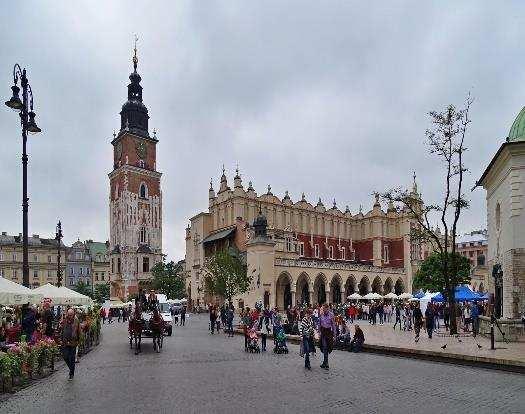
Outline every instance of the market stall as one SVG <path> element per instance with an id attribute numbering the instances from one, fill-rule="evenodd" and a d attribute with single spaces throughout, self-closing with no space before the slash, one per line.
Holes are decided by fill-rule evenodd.
<path id="1" fill-rule="evenodd" d="M 32 290 L 26 287 L 4 278 L 0 276 L 0 305 L 14 305 L 30 303 L 34 304 L 39 303 L 42 299 L 42 295 L 34 290 Z"/>

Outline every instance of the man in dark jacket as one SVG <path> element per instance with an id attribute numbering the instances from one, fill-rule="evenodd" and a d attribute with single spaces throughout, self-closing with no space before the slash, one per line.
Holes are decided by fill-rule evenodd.
<path id="1" fill-rule="evenodd" d="M 414 309 L 412 314 L 414 322 L 415 340 L 415 342 L 418 342 L 420 333 L 420 328 L 421 330 L 423 316 L 421 310 L 419 306 L 419 303 L 417 303 Z"/>
<path id="2" fill-rule="evenodd" d="M 398 303 L 395 307 L 395 318 L 396 316 L 395 323 L 393 329 L 395 330 L 397 324 L 399 323 L 400 330 L 402 329 L 401 314 L 401 307 Z"/>
<path id="3" fill-rule="evenodd" d="M 22 332 L 25 336 L 26 337 L 26 341 L 30 341 L 34 331 L 35 331 L 36 325 L 36 314 L 35 310 L 31 307 L 29 307 L 26 312 L 25 315 L 22 320 Z"/>
<path id="4" fill-rule="evenodd" d="M 53 313 L 50 309 L 49 303 L 45 302 L 43 306 L 44 310 L 43 315 L 43 321 L 45 324 L 45 336 L 49 337 L 53 337 L 54 332 L 53 327 L 54 314 Z"/>
<path id="5" fill-rule="evenodd" d="M 61 335 L 62 349 L 63 357 L 69 369 L 69 379 L 73 379 L 75 371 L 75 364 L 76 348 L 78 344 L 79 334 L 79 322 L 75 315 L 74 309 L 68 309 L 67 313 L 62 325 Z"/>
<path id="6" fill-rule="evenodd" d="M 434 308 L 432 303 L 429 303 L 425 312 L 425 316 L 426 328 L 428 335 L 429 339 L 431 339 L 434 326 L 434 319 L 435 315 Z"/>

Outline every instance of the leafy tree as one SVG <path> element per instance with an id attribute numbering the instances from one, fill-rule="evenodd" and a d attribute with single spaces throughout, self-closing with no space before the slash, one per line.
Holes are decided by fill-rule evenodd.
<path id="1" fill-rule="evenodd" d="M 464 175 L 468 170 L 464 164 L 463 155 L 466 150 L 465 139 L 468 127 L 471 122 L 469 115 L 470 107 L 473 101 L 469 94 L 464 109 L 457 109 L 451 104 L 442 112 L 430 111 L 431 128 L 426 131 L 427 142 L 430 154 L 436 155 L 444 167 L 444 185 L 441 203 L 433 205 L 424 205 L 416 191 L 399 188 L 392 189 L 380 195 L 391 204 L 397 203 L 416 223 L 411 229 L 411 239 L 413 243 L 427 243 L 440 253 L 437 258 L 442 262 L 440 266 L 444 293 L 450 305 L 450 334 L 456 334 L 457 330 L 455 310 L 455 287 L 462 282 L 456 271 L 461 267 L 457 263 L 456 244 L 457 226 L 461 213 L 470 205 L 464 195 L 463 181 Z M 431 225 L 437 217 L 445 231 L 443 235 L 436 232 Z"/>
<path id="2" fill-rule="evenodd" d="M 422 263 L 414 278 L 413 285 L 414 289 L 419 289 L 442 292 L 446 290 L 446 285 L 444 275 L 443 260 L 440 252 L 434 252 L 427 257 Z M 470 283 L 470 263 L 469 259 L 455 252 L 456 256 L 455 260 L 448 259 L 449 263 L 454 263 L 456 269 L 451 269 L 449 270 L 455 274 L 457 284 L 466 284 Z M 453 253 L 448 253 L 446 254 L 450 255 Z"/>
<path id="3" fill-rule="evenodd" d="M 237 252 L 224 250 L 220 250 L 208 259 L 205 265 L 207 272 L 208 272 L 204 279 L 205 285 L 205 289 L 209 294 L 221 296 L 231 303 L 232 297 L 247 292 L 250 286 L 252 280 L 252 276 L 248 275 L 246 266 Z"/>
<path id="4" fill-rule="evenodd" d="M 102 284 L 96 284 L 94 288 L 94 292 L 93 299 L 98 303 L 102 303 L 110 298 L 110 285 L 109 283 L 106 283 Z"/>
<path id="5" fill-rule="evenodd" d="M 74 290 L 79 293 L 83 295 L 85 295 L 91 297 L 93 296 L 91 286 L 87 285 L 85 282 L 81 281 L 79 281 L 75 286 Z"/>
<path id="6" fill-rule="evenodd" d="M 161 262 L 157 263 L 151 270 L 153 276 L 152 287 L 156 290 L 166 295 L 168 299 L 178 299 L 184 297 L 185 293 L 185 284 L 182 265 L 176 264 L 172 261 L 167 263 Z"/>
<path id="7" fill-rule="evenodd" d="M 126 302 L 134 302 L 135 300 L 138 296 L 138 294 L 137 293 L 133 293 L 129 295 L 128 296 L 126 300 Z"/>

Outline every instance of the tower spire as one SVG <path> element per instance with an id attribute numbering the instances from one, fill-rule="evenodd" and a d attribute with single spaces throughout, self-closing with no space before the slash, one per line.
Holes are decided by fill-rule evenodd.
<path id="1" fill-rule="evenodd" d="M 137 46 L 138 36 L 134 34 L 134 40 L 133 57 L 132 59 L 134 71 L 129 76 L 130 82 L 128 85 L 128 95 L 127 100 L 124 104 L 120 113 L 121 119 L 121 131 L 127 130 L 138 136 L 150 138 L 148 130 L 148 121 L 149 117 L 147 107 L 143 104 L 142 94 L 141 77 L 137 71 L 138 60 L 137 53 Z"/>
<path id="2" fill-rule="evenodd" d="M 134 68 L 134 71 L 136 74 L 137 70 L 138 59 L 137 54 L 137 42 L 139 38 L 138 37 L 135 33 L 134 36 L 134 55 L 132 59 Z"/>

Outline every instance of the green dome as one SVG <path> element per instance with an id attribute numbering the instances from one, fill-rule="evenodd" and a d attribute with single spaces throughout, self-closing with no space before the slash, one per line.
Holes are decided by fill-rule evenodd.
<path id="1" fill-rule="evenodd" d="M 525 106 L 519 113 L 511 127 L 507 141 L 525 141 Z"/>

